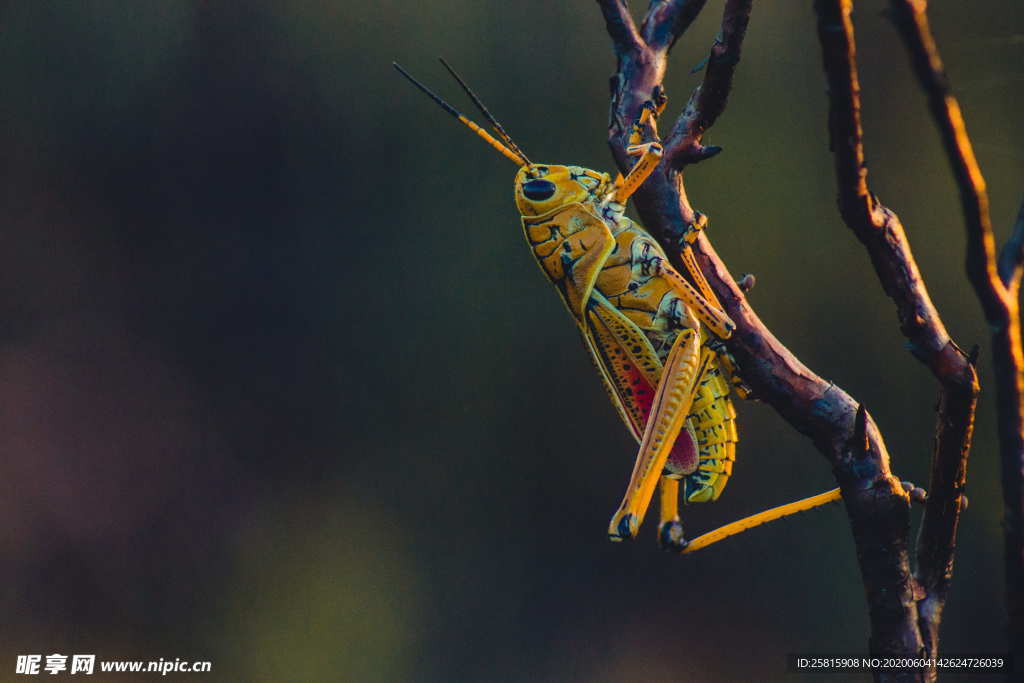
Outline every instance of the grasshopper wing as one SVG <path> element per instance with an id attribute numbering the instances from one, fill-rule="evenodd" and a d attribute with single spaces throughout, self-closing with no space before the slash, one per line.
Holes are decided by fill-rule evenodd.
<path id="1" fill-rule="evenodd" d="M 587 207 L 579 203 L 561 207 L 544 215 L 522 218 L 525 236 L 541 269 L 554 285 L 578 325 L 591 356 L 613 404 L 637 441 L 641 440 L 650 415 L 663 366 L 651 343 L 637 325 L 625 316 L 595 288 L 598 277 L 616 246 L 616 240 L 606 224 Z M 682 430 L 670 457 L 675 469 L 685 474 L 697 469 L 697 443 L 688 426 Z"/>
<path id="2" fill-rule="evenodd" d="M 637 326 L 620 312 L 597 291 L 591 294 L 586 327 L 583 331 L 589 349 L 611 399 L 636 440 L 640 442 L 653 409 L 658 386 L 663 370 L 662 364 L 650 342 Z M 683 475 L 696 471 L 698 464 L 698 444 L 691 425 L 688 423 L 680 430 L 668 457 L 673 473 Z"/>
<path id="3" fill-rule="evenodd" d="M 536 217 L 523 217 L 524 233 L 535 258 L 547 277 L 555 286 L 577 323 L 582 326 L 585 322 L 585 310 L 598 277 L 608 258 L 616 245 L 615 239 L 606 224 L 584 205 L 574 203 Z"/>

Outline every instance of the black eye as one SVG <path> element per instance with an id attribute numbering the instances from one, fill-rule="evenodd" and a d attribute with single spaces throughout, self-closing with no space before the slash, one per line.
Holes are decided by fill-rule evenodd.
<path id="1" fill-rule="evenodd" d="M 556 190 L 556 186 L 551 181 L 539 180 L 532 180 L 523 184 L 522 188 L 524 196 L 528 199 L 534 201 L 542 201 L 551 198 L 554 194 Z"/>

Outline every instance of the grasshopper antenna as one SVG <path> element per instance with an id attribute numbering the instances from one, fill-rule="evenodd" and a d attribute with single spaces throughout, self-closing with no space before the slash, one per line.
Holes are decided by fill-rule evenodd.
<path id="1" fill-rule="evenodd" d="M 503 143 L 492 136 L 485 130 L 459 112 L 437 95 L 416 79 L 397 63 L 393 62 L 393 66 L 414 85 L 436 102 L 439 106 L 474 132 L 495 149 L 518 166 L 525 166 L 530 164 L 525 158 L 508 148 Z"/>
<path id="2" fill-rule="evenodd" d="M 772 508 L 733 522 L 691 540 L 681 554 L 686 554 L 699 550 L 724 539 L 765 523 L 774 521 L 793 514 L 806 511 L 841 499 L 840 488 L 832 490 L 807 498 Z"/>
<path id="3" fill-rule="evenodd" d="M 447 61 L 443 57 L 439 57 L 440 62 L 459 84 L 467 95 L 468 95 L 477 107 L 481 114 L 490 122 L 494 129 L 510 148 L 522 158 L 528 165 L 531 163 L 526 155 L 512 139 L 503 127 L 489 111 L 480 99 L 468 85 Z"/>

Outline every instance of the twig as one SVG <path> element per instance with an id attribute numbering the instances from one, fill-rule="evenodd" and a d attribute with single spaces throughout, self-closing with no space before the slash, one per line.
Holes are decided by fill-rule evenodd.
<path id="1" fill-rule="evenodd" d="M 685 109 L 665 142 L 665 153 L 669 157 L 666 163 L 677 168 L 709 158 L 720 152 L 722 147 L 702 145 L 702 136 L 725 110 L 736 67 L 740 59 L 741 47 L 746 31 L 752 6 L 752 0 L 727 0 L 723 11 L 722 30 L 711 48 L 703 81 L 693 92 Z"/>
<path id="2" fill-rule="evenodd" d="M 1004 534 L 1010 652 L 1019 661 L 1024 661 L 1024 483 L 1024 351 L 1021 342 L 1021 326 L 1018 295 L 1021 278 L 1022 219 L 1018 218 L 1018 224 L 998 264 L 985 183 L 975 158 L 957 100 L 953 97 L 926 15 L 927 3 L 922 0 L 891 0 L 894 19 L 909 52 L 916 75 L 927 96 L 932 115 L 937 125 L 960 192 L 967 236 L 966 269 L 992 331 L 992 355 L 997 393 L 997 415 L 1005 515 Z"/>
<path id="3" fill-rule="evenodd" d="M 972 362 L 951 339 L 931 300 L 898 217 L 869 191 L 863 148 L 855 40 L 851 16 L 853 0 L 818 0 L 816 7 L 824 67 L 829 87 L 829 129 L 838 186 L 838 202 L 843 220 L 867 249 L 883 289 L 896 305 L 900 326 L 914 356 L 928 367 L 941 385 L 928 500 L 917 547 L 917 578 L 925 593 L 919 597 L 918 610 L 922 636 L 930 658 L 937 656 L 939 626 L 952 572 L 956 537 L 979 388 Z M 934 667 L 927 674 L 934 678 Z"/>
<path id="4" fill-rule="evenodd" d="M 612 38 L 617 53 L 623 53 L 639 49 L 642 42 L 632 17 L 624 0 L 610 0 L 599 3 L 606 22 L 607 31 Z"/>
<path id="5" fill-rule="evenodd" d="M 968 275 L 984 307 L 989 321 L 998 319 L 1006 313 L 1001 301 L 1001 286 L 996 266 L 995 245 L 989 213 L 986 186 L 972 149 L 958 102 L 953 96 L 935 43 L 929 28 L 926 12 L 927 3 L 922 0 L 892 0 L 891 4 L 896 24 L 910 53 L 912 65 L 920 83 L 928 98 L 929 107 L 937 124 L 960 191 L 968 237 L 967 250 L 967 265 Z"/>

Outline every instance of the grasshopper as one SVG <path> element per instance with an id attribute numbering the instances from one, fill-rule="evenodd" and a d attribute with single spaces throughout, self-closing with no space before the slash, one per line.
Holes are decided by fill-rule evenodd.
<path id="1" fill-rule="evenodd" d="M 442 59 L 442 63 L 492 126 L 495 136 L 471 121 L 397 64 L 395 68 L 441 107 L 518 167 L 513 191 L 526 241 L 539 267 L 558 292 L 581 333 L 590 357 L 617 412 L 640 446 L 623 500 L 609 523 L 608 538 L 618 541 L 635 537 L 650 505 L 656 488 L 660 488 L 659 542 L 665 549 L 687 553 L 744 529 L 838 499 L 838 489 L 754 515 L 688 542 L 679 515 L 679 498 L 688 503 L 717 501 L 731 475 L 738 438 L 731 388 L 743 397 L 746 392 L 722 343 L 736 329 L 694 260 L 691 245 L 708 221 L 700 213 L 680 243 L 680 256 L 689 280 L 672 267 L 663 249 L 644 228 L 624 215 L 626 202 L 659 164 L 663 151 L 656 134 L 656 120 L 667 99 L 659 93 L 646 105 L 631 129 L 627 153 L 636 159 L 627 175 L 612 176 L 578 166 L 532 163 L 459 75 Z"/>

